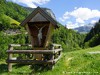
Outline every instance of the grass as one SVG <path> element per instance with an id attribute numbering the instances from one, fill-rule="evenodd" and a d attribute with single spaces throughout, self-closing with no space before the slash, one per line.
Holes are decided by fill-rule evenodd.
<path id="1" fill-rule="evenodd" d="M 10 24 L 14 24 L 18 25 L 21 24 L 17 21 L 8 16 L 4 14 L 1 16 L 9 20 Z"/>
<path id="2" fill-rule="evenodd" d="M 7 72 L 7 63 L 6 65 L 5 61 L 0 62 L 0 75 L 14 74 L 14 75 L 18 74 L 17 75 L 19 74 L 24 75 L 30 74 L 31 75 L 99 75 L 100 73 L 100 53 L 95 54 L 91 54 L 88 52 L 100 51 L 100 46 L 97 46 L 97 47 L 85 49 L 77 51 L 75 51 L 64 53 L 63 54 L 61 58 L 57 63 L 56 65 L 55 63 L 55 66 L 53 70 L 46 70 L 46 69 L 41 71 L 41 70 L 34 71 L 33 69 L 30 69 L 29 65 L 25 66 L 21 65 L 22 66 L 14 65 L 13 66 L 13 71 L 10 73 Z"/>

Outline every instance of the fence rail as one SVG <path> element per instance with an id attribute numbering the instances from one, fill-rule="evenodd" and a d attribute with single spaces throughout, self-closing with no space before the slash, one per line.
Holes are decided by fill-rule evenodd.
<path id="1" fill-rule="evenodd" d="M 26 46 L 32 47 L 32 45 L 28 44 L 24 45 L 18 44 L 11 44 L 10 43 L 9 48 L 6 52 L 8 53 L 8 59 L 6 61 L 8 64 L 8 71 L 11 72 L 12 70 L 12 63 L 28 64 L 52 64 L 52 65 L 56 63 L 60 58 L 61 56 L 61 52 L 62 50 L 61 45 L 56 44 L 52 44 L 52 49 L 50 50 L 13 50 L 13 47 L 17 47 Z M 18 59 L 18 57 L 13 57 L 13 54 L 43 54 L 44 55 L 42 60 L 28 59 Z M 48 56 L 50 56 L 48 57 L 50 58 L 45 60 L 45 57 Z"/>

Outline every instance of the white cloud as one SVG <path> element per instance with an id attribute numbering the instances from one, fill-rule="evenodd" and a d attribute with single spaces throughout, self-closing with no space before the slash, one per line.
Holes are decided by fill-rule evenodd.
<path id="1" fill-rule="evenodd" d="M 69 21 L 66 23 L 66 27 L 69 29 L 72 29 L 82 26 L 86 25 L 84 24 L 80 23 L 82 24 L 76 23 L 74 23 Z"/>
<path id="2" fill-rule="evenodd" d="M 32 0 L 32 2 L 42 5 L 43 4 L 45 4 L 51 0 Z"/>
<path id="3" fill-rule="evenodd" d="M 51 0 L 8 0 L 6 1 L 11 1 L 18 4 L 24 4 L 28 6 L 29 7 L 34 8 L 38 7 L 35 5 L 37 4 L 41 5 L 46 3 L 50 1 Z"/>
<path id="4" fill-rule="evenodd" d="M 67 21 L 65 20 L 70 18 L 69 17 L 68 14 L 69 16 L 69 12 L 67 12 L 61 17 L 63 18 L 58 18 L 63 22 Z"/>
<path id="5" fill-rule="evenodd" d="M 93 20 L 92 19 L 91 24 L 95 24 L 97 21 L 98 20 Z"/>
<path id="6" fill-rule="evenodd" d="M 88 20 L 92 18 L 99 17 L 100 17 L 100 11 L 98 10 L 92 10 L 88 8 L 81 8 L 83 7 L 79 8 L 71 12 L 70 15 L 76 18 L 80 18 L 82 20 Z"/>
<path id="7" fill-rule="evenodd" d="M 61 18 L 58 19 L 63 22 L 64 22 L 68 20 L 70 20 L 70 21 L 74 19 L 75 19 L 75 23 L 74 25 L 73 23 L 69 25 L 73 25 L 74 28 L 76 24 L 79 24 L 81 26 L 82 24 L 82 27 L 85 23 L 85 21 L 88 21 L 95 18 L 99 18 L 100 16 L 100 11 L 98 10 L 93 10 L 88 8 L 84 8 L 80 7 L 80 8 L 75 7 L 73 11 L 69 12 L 68 11 L 66 12 L 65 13 Z M 95 21 L 91 21 L 92 23 Z M 69 24 L 68 22 L 67 24 Z"/>
<path id="8" fill-rule="evenodd" d="M 81 20 L 82 23 L 84 20 L 88 20 L 92 18 L 100 17 L 100 11 L 98 10 L 92 10 L 88 8 L 84 8 L 80 7 L 80 8 L 75 7 L 75 10 L 74 10 L 70 12 L 65 12 L 65 13 L 62 17 L 62 18 L 64 21 L 70 18 L 71 17 L 73 17 L 77 19 L 76 22 L 77 20 Z M 79 21 L 79 22 L 80 22 L 81 21 Z"/>
<path id="9" fill-rule="evenodd" d="M 70 21 L 68 21 L 66 25 L 68 29 L 72 29 L 80 26 L 77 25 L 79 24 L 77 23 L 74 24 Z"/>
<path id="10" fill-rule="evenodd" d="M 78 23 L 84 23 L 84 20 L 80 19 L 82 18 L 77 18 L 76 21 Z"/>

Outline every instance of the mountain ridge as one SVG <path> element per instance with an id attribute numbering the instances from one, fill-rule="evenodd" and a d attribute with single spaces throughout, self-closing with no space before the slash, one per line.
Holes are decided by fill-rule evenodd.
<path id="1" fill-rule="evenodd" d="M 81 33 L 87 33 L 95 26 L 93 24 L 90 24 L 82 26 L 72 29 L 74 30 Z"/>

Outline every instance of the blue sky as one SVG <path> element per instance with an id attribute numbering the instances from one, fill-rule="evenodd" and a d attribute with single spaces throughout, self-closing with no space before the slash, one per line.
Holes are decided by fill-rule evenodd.
<path id="1" fill-rule="evenodd" d="M 58 21 L 64 25 L 65 25 L 69 28 L 73 28 L 86 25 L 90 23 L 93 24 L 99 20 L 100 16 L 100 0 L 8 0 L 6 1 L 11 1 L 15 3 L 19 4 L 23 6 L 35 8 L 38 6 L 43 7 L 50 8 L 54 13 L 56 17 L 57 21 Z"/>

